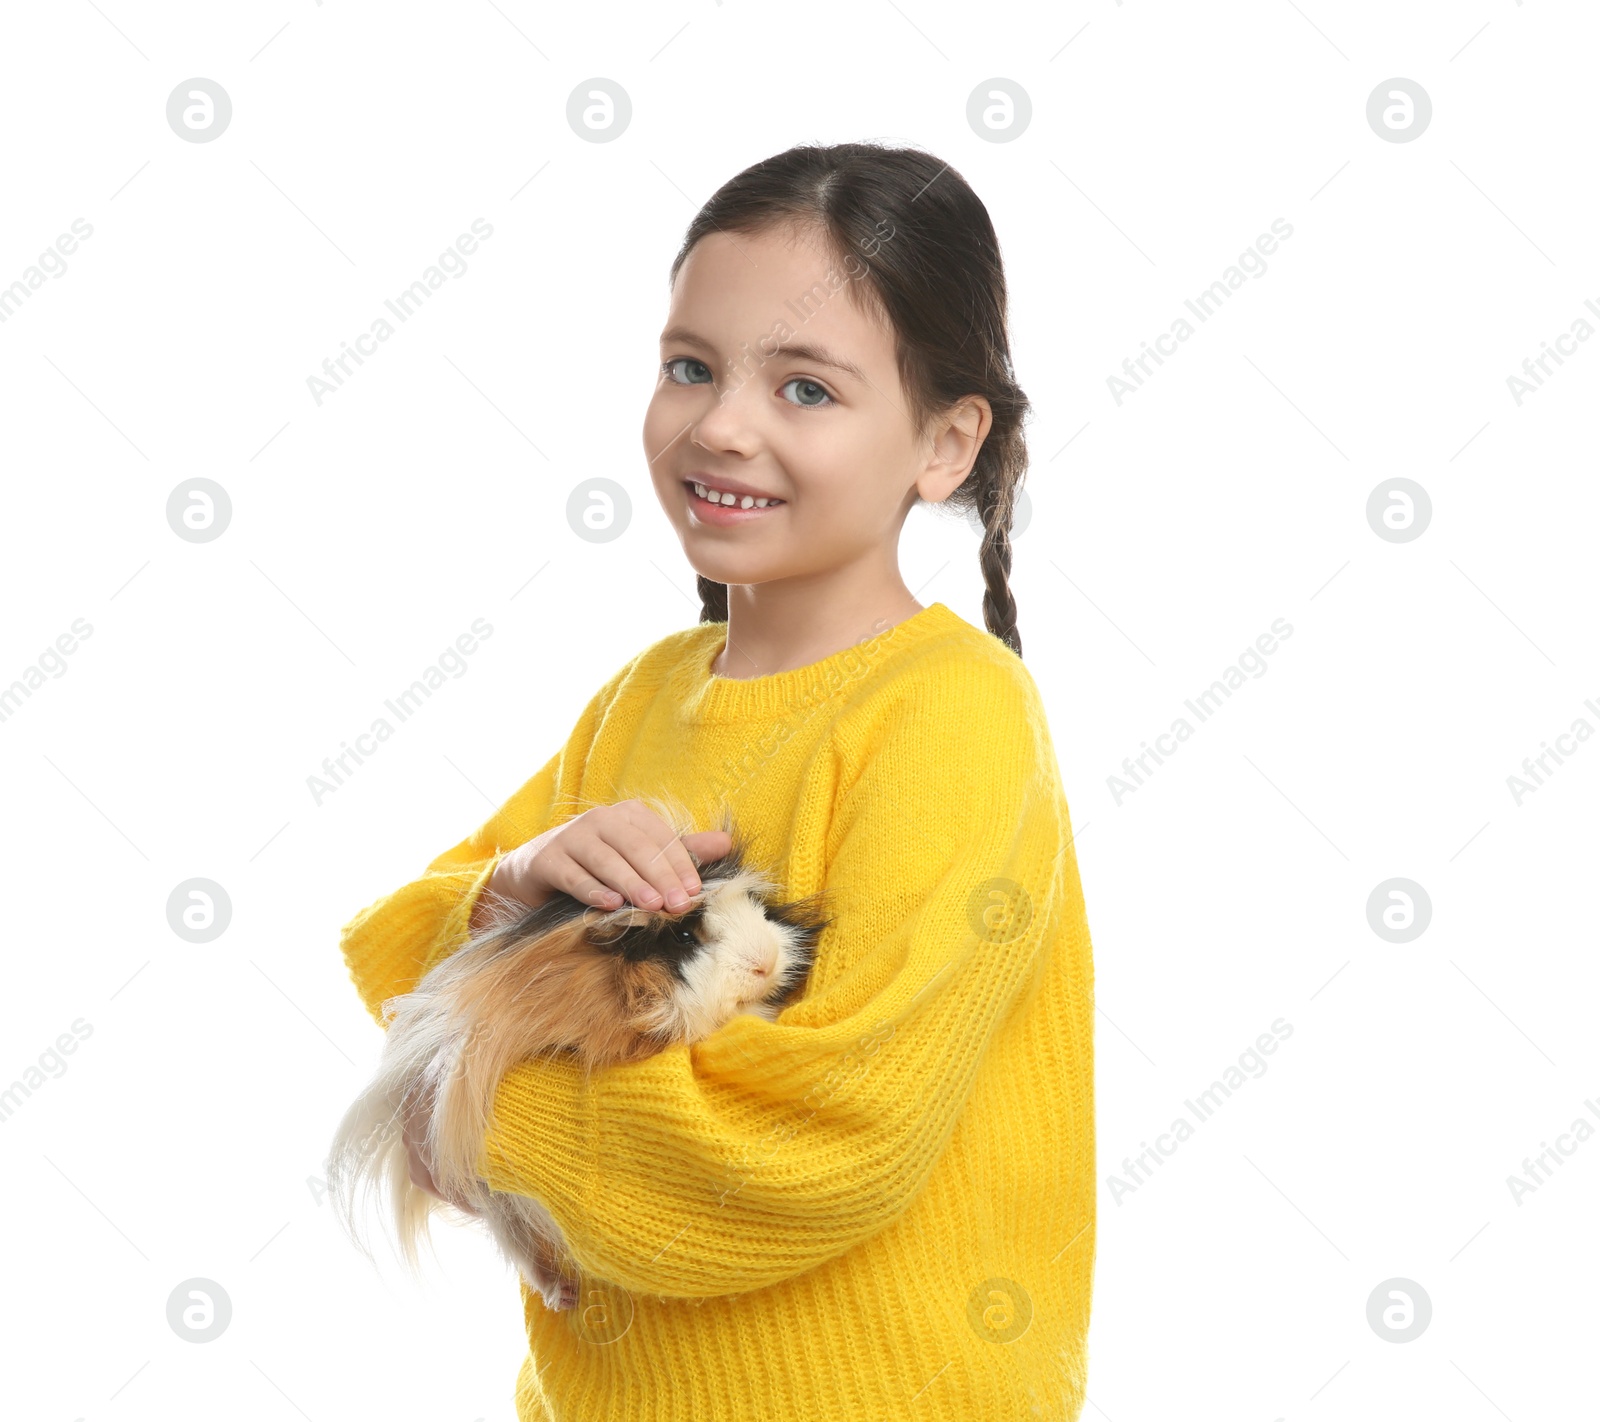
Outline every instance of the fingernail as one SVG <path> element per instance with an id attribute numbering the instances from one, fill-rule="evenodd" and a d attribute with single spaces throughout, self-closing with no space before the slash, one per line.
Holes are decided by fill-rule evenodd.
<path id="1" fill-rule="evenodd" d="M 679 890 L 674 890 L 669 896 L 667 902 L 669 907 L 676 910 L 685 907 L 689 901 L 687 894 Z"/>

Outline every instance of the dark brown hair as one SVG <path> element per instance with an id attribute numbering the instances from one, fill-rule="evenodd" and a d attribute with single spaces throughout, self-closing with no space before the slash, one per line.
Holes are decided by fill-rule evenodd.
<path id="1" fill-rule="evenodd" d="M 918 430 L 965 395 L 984 395 L 992 408 L 992 423 L 967 478 L 943 503 L 981 519 L 980 565 L 985 586 L 983 605 L 987 629 L 1021 656 L 1015 604 L 1008 582 L 1012 559 L 1010 536 L 1015 500 L 1026 473 L 1027 457 L 1022 425 L 1030 404 L 1013 377 L 1007 330 L 1007 292 L 997 239 L 986 208 L 963 178 L 939 159 L 918 149 L 863 143 L 796 146 L 750 166 L 720 187 L 693 217 L 670 272 L 672 282 L 698 240 L 713 232 L 752 234 L 777 225 L 812 226 L 852 276 L 856 295 L 886 319 L 896 335 L 898 372 Z M 700 575 L 701 621 L 727 621 L 727 586 Z"/>

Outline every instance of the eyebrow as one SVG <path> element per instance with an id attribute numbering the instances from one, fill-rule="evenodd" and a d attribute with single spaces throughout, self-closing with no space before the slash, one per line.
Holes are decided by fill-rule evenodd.
<path id="1" fill-rule="evenodd" d="M 822 347 L 808 342 L 783 342 L 779 353 L 766 359 L 776 359 L 780 355 L 788 359 L 802 361 L 833 368 L 849 375 L 864 384 L 871 383 L 857 365 L 833 354 Z M 661 344 L 683 343 L 696 345 L 709 351 L 714 349 L 713 344 L 683 326 L 675 326 L 663 331 L 661 338 Z"/>

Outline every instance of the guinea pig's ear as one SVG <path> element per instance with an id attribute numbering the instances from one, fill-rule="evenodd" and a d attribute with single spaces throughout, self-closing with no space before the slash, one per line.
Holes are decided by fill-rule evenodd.
<path id="1" fill-rule="evenodd" d="M 810 949 L 816 948 L 822 934 L 832 923 L 830 896 L 827 891 L 820 890 L 802 898 L 767 904 L 768 917 L 797 931 Z"/>

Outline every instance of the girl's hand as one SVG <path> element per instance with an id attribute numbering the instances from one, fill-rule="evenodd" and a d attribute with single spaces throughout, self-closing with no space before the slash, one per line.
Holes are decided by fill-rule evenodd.
<path id="1" fill-rule="evenodd" d="M 730 852 L 731 837 L 720 829 L 676 836 L 671 826 L 636 798 L 611 805 L 595 807 L 506 854 L 489 881 L 490 890 L 535 907 L 559 891 L 606 911 L 620 908 L 625 899 L 641 909 L 676 911 L 684 908 L 702 885 L 689 852 L 706 862 Z"/>
<path id="2" fill-rule="evenodd" d="M 450 1197 L 442 1193 L 436 1184 L 425 1146 L 425 1130 L 432 1108 L 431 1095 L 424 1095 L 414 1086 L 404 1099 L 401 1110 L 402 1132 L 407 1149 L 410 1178 L 413 1185 L 452 1205 L 463 1213 L 477 1217 L 478 1211 L 462 1199 Z"/>

